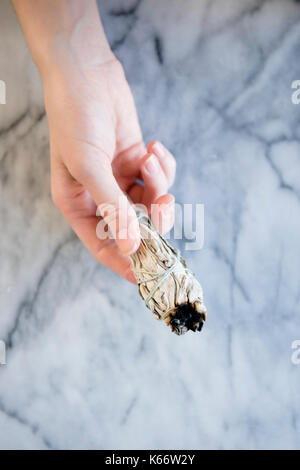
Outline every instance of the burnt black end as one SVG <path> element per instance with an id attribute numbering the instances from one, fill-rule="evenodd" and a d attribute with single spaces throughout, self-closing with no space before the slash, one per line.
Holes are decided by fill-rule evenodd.
<path id="1" fill-rule="evenodd" d="M 205 320 L 205 315 L 201 313 L 200 314 L 189 304 L 183 304 L 178 306 L 172 315 L 169 324 L 173 332 L 180 336 L 189 330 L 195 331 L 201 331 Z"/>

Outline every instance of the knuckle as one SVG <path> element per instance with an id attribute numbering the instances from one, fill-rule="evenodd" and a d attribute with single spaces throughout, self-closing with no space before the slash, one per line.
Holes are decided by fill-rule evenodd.
<path id="1" fill-rule="evenodd" d="M 108 172 L 111 167 L 111 165 L 108 158 L 105 154 L 99 155 L 94 152 L 91 152 L 86 155 L 75 162 L 74 171 L 75 177 L 79 180 L 83 179 L 84 180 L 89 181 L 94 179 L 96 175 L 104 174 Z"/>
<path id="2" fill-rule="evenodd" d="M 80 181 L 81 179 L 86 180 L 90 180 L 92 176 L 93 172 L 93 166 L 90 161 L 90 159 L 84 158 L 80 158 L 82 159 L 78 159 L 74 164 L 73 170 L 72 172 L 76 179 Z"/>
<path id="3" fill-rule="evenodd" d="M 92 179 L 93 173 L 95 173 L 93 164 L 91 163 L 90 158 L 81 158 L 79 159 L 73 159 L 73 160 L 69 166 L 69 170 L 71 174 L 75 180 L 82 183 L 82 184 L 86 184 L 87 183 Z"/>

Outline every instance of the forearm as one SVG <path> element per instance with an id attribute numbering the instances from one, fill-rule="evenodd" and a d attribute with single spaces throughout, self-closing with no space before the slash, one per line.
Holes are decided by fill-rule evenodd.
<path id="1" fill-rule="evenodd" d="M 63 65 L 77 63 L 79 66 L 84 63 L 85 68 L 98 66 L 114 58 L 106 38 L 101 22 L 95 0 L 12 0 L 16 12 L 20 22 L 33 57 L 42 76 L 55 64 Z"/>

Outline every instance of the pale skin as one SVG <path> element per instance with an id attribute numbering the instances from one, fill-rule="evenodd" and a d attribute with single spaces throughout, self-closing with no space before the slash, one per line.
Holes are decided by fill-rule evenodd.
<path id="1" fill-rule="evenodd" d="M 154 214 L 157 221 L 163 218 L 165 231 L 169 230 L 173 223 L 174 197 L 167 192 L 174 180 L 176 163 L 173 156 L 160 142 L 154 141 L 145 147 L 132 95 L 122 67 L 110 48 L 103 29 L 95 0 L 12 0 L 34 60 L 39 70 L 43 82 L 45 105 L 49 125 L 51 165 L 51 190 L 53 200 L 78 236 L 97 261 L 113 270 L 131 282 L 135 282 L 128 255 L 137 251 L 140 241 L 140 232 L 135 213 L 126 195 L 135 203 L 144 203 L 149 211 L 152 204 L 156 204 Z M 95 211 L 99 205 L 108 204 L 109 210 L 102 214 L 110 226 L 113 214 L 118 210 L 120 197 L 123 201 L 122 209 L 127 217 L 122 217 L 116 227 L 115 239 L 100 240 L 96 234 L 96 227 L 99 221 Z M 137 179 L 144 181 L 144 187 L 138 183 Z"/>

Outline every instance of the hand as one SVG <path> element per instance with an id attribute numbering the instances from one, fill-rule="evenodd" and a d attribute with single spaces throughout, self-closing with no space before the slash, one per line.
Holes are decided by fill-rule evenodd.
<path id="1" fill-rule="evenodd" d="M 126 193 L 134 203 L 144 203 L 149 210 L 152 203 L 157 203 L 154 214 L 156 220 L 163 216 L 165 232 L 169 230 L 173 224 L 174 197 L 167 193 L 175 177 L 175 160 L 165 147 L 155 141 L 150 144 L 146 150 L 142 137 L 132 96 L 121 65 L 113 55 L 106 63 L 83 66 L 72 60 L 62 63 L 43 74 L 45 100 L 50 132 L 51 164 L 51 187 L 53 200 L 79 237 L 97 261 L 118 273 L 131 282 L 135 282 L 127 254 L 134 252 L 138 248 L 140 241 L 139 225 L 133 209 L 125 196 Z M 96 208 L 104 203 L 108 203 L 117 214 L 120 198 L 127 216 L 116 226 L 116 240 L 111 239 L 101 240 L 96 236 L 96 229 L 99 219 L 96 215 Z M 125 231 L 129 236 L 125 239 L 118 239 L 118 234 Z M 136 182 L 137 178 L 143 180 L 144 187 Z M 105 220 L 111 219 L 111 214 L 105 213 Z"/>

